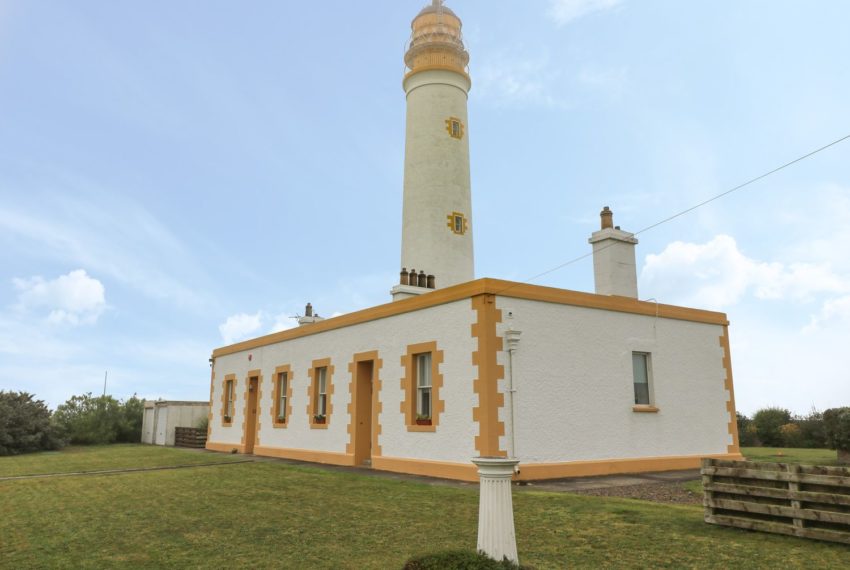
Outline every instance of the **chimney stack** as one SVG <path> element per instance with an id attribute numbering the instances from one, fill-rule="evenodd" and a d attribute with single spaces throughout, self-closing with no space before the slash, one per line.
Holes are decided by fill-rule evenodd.
<path id="1" fill-rule="evenodd" d="M 600 213 L 601 229 L 593 233 L 588 241 L 593 246 L 593 256 L 595 293 L 602 295 L 615 295 L 634 298 L 638 298 L 635 253 L 635 245 L 639 242 L 632 233 L 622 231 L 619 226 L 613 226 L 613 213 L 607 205 Z"/>
<path id="2" fill-rule="evenodd" d="M 316 312 L 314 315 L 312 304 L 308 302 L 305 308 L 305 316 L 298 318 L 298 322 L 299 326 L 302 326 L 322 321 L 324 318 L 320 317 Z"/>

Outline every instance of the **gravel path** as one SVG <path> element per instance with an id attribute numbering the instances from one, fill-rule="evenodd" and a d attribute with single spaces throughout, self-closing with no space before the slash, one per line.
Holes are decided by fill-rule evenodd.
<path id="1" fill-rule="evenodd" d="M 660 483 L 648 483 L 633 485 L 583 490 L 573 490 L 569 492 L 584 495 L 629 498 L 672 504 L 688 504 L 697 505 L 702 504 L 702 495 L 693 493 L 684 488 L 680 482 L 662 482 Z"/>

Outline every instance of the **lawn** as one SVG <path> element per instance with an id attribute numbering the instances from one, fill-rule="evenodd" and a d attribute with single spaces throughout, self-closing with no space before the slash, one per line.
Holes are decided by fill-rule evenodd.
<path id="1" fill-rule="evenodd" d="M 748 461 L 763 462 L 772 462 L 793 463 L 817 465 L 837 465 L 837 454 L 836 450 L 822 449 L 790 448 L 750 447 L 740 449 Z"/>
<path id="2" fill-rule="evenodd" d="M 478 494 L 476 486 L 441 486 L 270 462 L 257 462 L 126 474 L 0 481 L 0 568 L 91 567 L 356 568 L 394 569 L 415 553 L 454 548 L 475 548 Z M 716 527 L 703 523 L 701 507 L 663 505 L 630 500 L 525 491 L 514 493 L 518 548 L 522 562 L 538 568 L 683 568 L 846 567 L 850 561 L 850 547 Z M 188 463 L 200 453 L 146 446 L 117 446 L 3 459 L 0 465 L 5 471 L 86 470 L 85 458 L 90 455 L 100 469 L 109 468 L 109 449 L 116 452 L 116 463 L 128 468 L 136 451 L 140 467 L 151 462 Z M 26 462 L 26 468 L 14 468 L 15 462 Z M 65 457 L 73 467 L 62 465 Z"/>
<path id="3" fill-rule="evenodd" d="M 237 456 L 157 446 L 144 446 L 135 444 L 81 447 L 71 446 L 59 452 L 48 452 L 11 457 L 0 457 L 0 477 L 56 473 L 65 473 L 133 468 L 166 467 L 180 465 L 244 460 L 245 456 Z"/>

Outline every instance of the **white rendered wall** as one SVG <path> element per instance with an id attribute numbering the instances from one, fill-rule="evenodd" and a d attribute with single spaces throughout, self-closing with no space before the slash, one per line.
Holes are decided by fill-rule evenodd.
<path id="1" fill-rule="evenodd" d="M 435 275 L 437 289 L 474 280 L 469 158 L 469 135 L 467 111 L 467 96 L 470 86 L 469 79 L 453 71 L 429 70 L 416 73 L 406 79 L 404 83 L 407 99 L 404 183 L 403 227 L 401 265 L 409 270 L 414 269 Z M 463 213 L 468 222 L 468 229 L 464 235 L 455 234 L 449 227 L 447 216 L 453 212 Z M 463 122 L 464 133 L 461 139 L 453 138 L 446 129 L 446 120 L 451 117 L 459 118 Z"/>
<path id="2" fill-rule="evenodd" d="M 171 446 L 175 446 L 175 428 L 180 427 L 196 427 L 201 419 L 207 416 L 209 409 L 208 403 L 198 404 L 171 402 L 161 407 L 161 413 L 166 409 L 168 410 L 167 417 L 167 429 L 164 442 L 164 445 Z M 157 442 L 163 444 L 162 440 Z"/>
<path id="3" fill-rule="evenodd" d="M 382 456 L 466 463 L 475 454 L 474 440 L 479 428 L 472 420 L 472 409 L 478 402 L 471 388 L 477 370 L 472 364 L 471 355 L 478 343 L 471 337 L 471 326 L 476 317 L 468 299 L 291 340 L 216 358 L 210 442 L 239 444 L 242 436 L 245 378 L 249 370 L 261 369 L 263 378 L 258 414 L 261 426 L 256 446 L 344 453 L 351 437 L 346 429 L 351 419 L 347 409 L 351 400 L 349 364 L 357 353 L 377 350 L 383 362 L 381 370 L 375 369 L 383 384 L 380 394 L 382 413 L 372 417 L 383 426 L 378 440 Z M 406 354 L 408 345 L 436 341 L 444 360 L 439 369 L 443 376 L 443 384 L 439 396 L 446 404 L 435 432 L 408 432 L 400 406 L 404 398 L 401 382 L 404 372 L 400 358 Z M 307 412 L 309 379 L 307 375 L 313 360 L 330 358 L 334 369 L 331 381 L 334 387 L 331 399 L 333 409 L 327 429 L 311 429 Z M 289 364 L 292 371 L 292 414 L 286 428 L 272 428 L 273 376 L 276 367 Z M 221 401 L 224 376 L 235 373 L 237 381 L 234 421 L 231 427 L 221 427 Z"/>
<path id="4" fill-rule="evenodd" d="M 497 307 L 502 309 L 503 321 L 497 326 L 501 337 L 509 327 L 523 332 L 513 358 L 516 417 L 515 433 L 517 457 L 524 463 L 540 463 L 725 453 L 732 439 L 728 432 L 727 393 L 719 339 L 723 332 L 721 326 L 509 298 L 497 297 Z M 657 413 L 634 413 L 632 351 L 651 353 L 652 403 L 660 409 Z M 511 427 L 508 421 L 508 395 L 500 416 L 506 423 L 506 433 L 501 448 L 509 450 Z M 505 389 L 508 373 L 500 384 L 500 389 Z"/>
<path id="5" fill-rule="evenodd" d="M 149 407 L 145 406 L 143 414 L 143 423 L 141 443 L 154 444 L 154 422 L 155 410 L 153 406 Z"/>

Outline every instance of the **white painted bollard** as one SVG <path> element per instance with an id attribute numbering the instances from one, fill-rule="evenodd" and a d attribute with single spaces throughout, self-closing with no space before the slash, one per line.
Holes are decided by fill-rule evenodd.
<path id="1" fill-rule="evenodd" d="M 478 535 L 477 549 L 498 562 L 506 558 L 518 564 L 512 501 L 512 487 L 511 482 L 515 467 L 520 461 L 516 459 L 482 457 L 471 460 L 477 466 L 480 479 L 480 489 Z"/>

